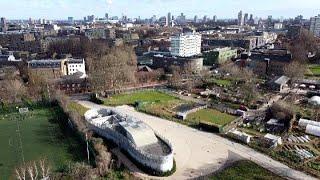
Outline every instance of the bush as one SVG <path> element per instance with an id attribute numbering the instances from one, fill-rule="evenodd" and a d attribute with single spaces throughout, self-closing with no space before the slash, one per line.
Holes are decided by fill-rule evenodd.
<path id="1" fill-rule="evenodd" d="M 97 104 L 103 104 L 104 102 L 100 99 L 98 98 L 96 94 L 91 94 L 90 97 L 90 101 Z"/>
<path id="2" fill-rule="evenodd" d="M 223 132 L 223 128 L 220 126 L 218 126 L 214 124 L 212 124 L 208 122 L 200 122 L 199 125 L 200 128 L 202 128 L 202 130 L 215 133 L 219 133 Z"/>
<path id="3" fill-rule="evenodd" d="M 295 153 L 290 151 L 280 151 L 279 154 L 281 156 L 288 159 L 293 162 L 297 163 L 301 162 L 301 160 L 299 156 Z"/>

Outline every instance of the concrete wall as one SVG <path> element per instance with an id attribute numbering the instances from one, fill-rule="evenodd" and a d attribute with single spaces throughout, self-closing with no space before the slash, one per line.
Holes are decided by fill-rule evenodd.
<path id="1" fill-rule="evenodd" d="M 95 131 L 95 132 L 101 136 L 105 137 L 107 139 L 112 141 L 117 144 L 120 148 L 124 150 L 133 158 L 145 166 L 160 172 L 166 172 L 172 170 L 173 166 L 173 158 L 172 145 L 166 140 L 159 137 L 160 138 L 166 143 L 167 143 L 171 150 L 171 151 L 168 155 L 164 156 L 159 156 L 146 153 L 139 149 L 131 142 L 125 137 L 121 134 L 107 127 L 104 129 L 91 125 L 90 124 L 90 128 Z M 156 135 L 159 136 L 161 135 Z"/>
<path id="2" fill-rule="evenodd" d="M 155 135 L 160 139 L 167 144 L 170 150 L 168 154 L 164 156 L 151 154 L 141 150 L 141 149 L 137 148 L 135 144 L 131 142 L 128 138 L 123 135 L 115 130 L 110 126 L 106 124 L 101 127 L 96 126 L 90 123 L 90 120 L 98 114 L 98 112 L 94 110 L 90 110 L 85 113 L 85 118 L 89 123 L 89 128 L 93 130 L 94 132 L 107 139 L 112 141 L 129 154 L 133 158 L 144 166 L 161 173 L 171 171 L 173 167 L 173 148 L 170 142 L 160 134 L 154 131 Z M 105 112 L 101 112 L 104 114 L 108 114 L 112 110 L 104 109 Z M 119 112 L 119 117 L 122 114 Z"/>

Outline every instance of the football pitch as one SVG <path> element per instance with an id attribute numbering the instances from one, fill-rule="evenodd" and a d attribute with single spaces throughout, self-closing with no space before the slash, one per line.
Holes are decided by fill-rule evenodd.
<path id="1" fill-rule="evenodd" d="M 15 177 L 13 176 L 15 168 L 29 162 L 43 159 L 47 159 L 52 170 L 55 171 L 61 171 L 71 162 L 80 161 L 84 161 L 85 157 L 85 147 L 78 142 L 74 134 L 71 130 L 66 128 L 66 124 L 61 120 L 66 116 L 60 116 L 61 112 L 57 107 L 52 108 L 44 108 L 32 110 L 24 114 L 15 113 L 5 114 L 0 114 L 0 179 L 11 179 Z"/>

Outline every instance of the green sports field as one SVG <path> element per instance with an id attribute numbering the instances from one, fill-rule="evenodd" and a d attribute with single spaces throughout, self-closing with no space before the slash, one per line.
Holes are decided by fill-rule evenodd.
<path id="1" fill-rule="evenodd" d="M 52 170 L 55 171 L 62 170 L 69 162 L 82 161 L 85 156 L 85 150 L 76 139 L 72 132 L 66 128 L 66 123 L 61 123 L 64 116 L 60 116 L 61 112 L 56 108 L 44 108 L 31 111 L 24 116 L 24 117 L 17 113 L 5 114 L 0 114 L 0 179 L 9 179 L 12 175 L 15 168 L 25 162 L 36 161 L 45 157 L 48 160 Z"/>

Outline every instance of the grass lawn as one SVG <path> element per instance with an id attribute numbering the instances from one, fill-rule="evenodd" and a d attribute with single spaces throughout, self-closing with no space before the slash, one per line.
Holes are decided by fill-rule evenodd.
<path id="1" fill-rule="evenodd" d="M 177 106 L 186 102 L 178 98 L 162 92 L 158 91 L 155 91 L 148 90 L 144 91 L 140 91 L 131 93 L 115 95 L 105 100 L 103 104 L 111 106 L 123 105 L 127 104 L 128 105 L 134 105 L 136 101 L 140 103 L 137 109 L 140 111 L 160 117 L 168 119 L 172 119 L 174 118 L 174 114 L 173 109 Z"/>
<path id="2" fill-rule="evenodd" d="M 226 86 L 227 87 L 232 85 L 232 81 L 231 80 L 223 79 L 214 79 L 211 81 L 217 85 L 222 86 Z"/>
<path id="3" fill-rule="evenodd" d="M 313 75 L 316 76 L 320 76 L 320 65 L 310 65 L 309 68 Z"/>
<path id="4" fill-rule="evenodd" d="M 284 179 L 280 177 L 267 170 L 252 162 L 247 160 L 242 160 L 244 161 L 239 161 L 235 163 L 230 167 L 228 167 L 210 178 L 212 180 L 222 180 L 220 179 L 227 180 L 235 180 L 233 179 L 240 180 L 258 180 L 256 179 L 263 180 L 270 180 L 268 179 L 276 180 L 280 180 Z"/>
<path id="5" fill-rule="evenodd" d="M 112 105 L 114 106 L 128 104 L 132 105 L 137 101 L 145 103 L 165 103 L 169 101 L 177 100 L 179 99 L 175 97 L 159 91 L 155 91 L 147 90 L 145 91 L 139 91 L 131 93 L 121 94 L 115 95 L 107 99 L 104 103 L 106 105 Z"/>
<path id="6" fill-rule="evenodd" d="M 41 109 L 36 109 L 26 113 L 24 119 L 19 113 L 4 114 L 0 114 L 0 151 L 1 149 L 0 158 L 0 179 L 9 179 L 13 172 L 15 167 L 22 165 L 24 156 L 25 162 L 36 161 L 43 158 L 47 159 L 52 170 L 55 171 L 61 170 L 70 162 L 83 161 L 85 157 L 85 150 L 76 139 L 72 132 L 68 129 L 66 129 L 66 124 L 60 123 L 63 122 L 58 120 L 64 116 L 60 116 L 61 112 L 56 108 L 43 108 Z M 22 146 L 19 145 L 21 141 Z M 18 132 L 18 126 L 20 130 Z"/>
<path id="7" fill-rule="evenodd" d="M 221 113 L 221 112 L 214 109 L 203 109 L 188 115 L 187 118 L 188 121 L 197 121 L 195 122 L 203 121 L 218 125 L 219 126 L 223 126 L 227 124 L 236 119 L 236 117 L 225 113 Z"/>
<path id="8" fill-rule="evenodd" d="M 70 102 L 72 103 L 69 103 L 67 108 L 70 110 L 78 112 L 80 115 L 84 115 L 89 109 L 75 102 Z"/>

